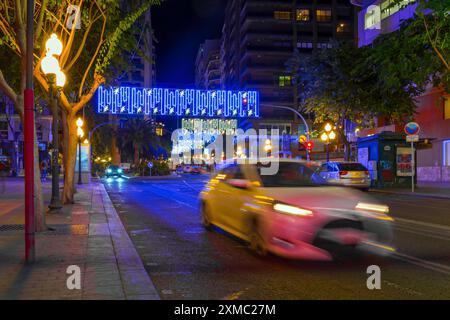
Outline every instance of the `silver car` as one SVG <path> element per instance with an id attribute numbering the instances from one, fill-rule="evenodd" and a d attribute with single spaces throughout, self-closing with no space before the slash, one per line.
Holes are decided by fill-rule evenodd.
<path id="1" fill-rule="evenodd" d="M 352 162 L 327 162 L 322 164 L 317 174 L 329 184 L 331 185 L 335 185 L 352 187 L 365 190 L 369 189 L 371 184 L 371 180 L 368 169 L 360 163 Z"/>

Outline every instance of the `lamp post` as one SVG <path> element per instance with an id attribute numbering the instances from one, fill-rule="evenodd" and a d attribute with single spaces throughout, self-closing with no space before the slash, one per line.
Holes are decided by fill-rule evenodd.
<path id="1" fill-rule="evenodd" d="M 63 46 L 62 43 L 58 38 L 56 34 L 52 34 L 45 44 L 46 50 L 46 55 L 41 62 L 41 69 L 46 76 L 49 87 L 49 99 L 53 117 L 52 122 L 52 140 L 53 144 L 52 159 L 52 192 L 51 201 L 49 205 L 49 210 L 53 212 L 59 211 L 62 207 L 60 200 L 59 187 L 59 178 L 60 170 L 58 161 L 59 157 L 59 136 L 58 113 L 58 98 L 59 92 L 65 84 L 66 78 L 65 74 L 61 71 L 59 61 L 54 57 L 61 55 Z"/>
<path id="2" fill-rule="evenodd" d="M 329 146 L 332 141 L 336 138 L 336 134 L 335 133 L 332 129 L 333 129 L 331 125 L 328 123 L 327 123 L 324 128 L 325 131 L 323 132 L 321 136 L 321 140 L 325 143 L 326 147 L 326 161 L 329 162 L 329 157 L 330 159 L 329 152 Z"/>
<path id="3" fill-rule="evenodd" d="M 78 145 L 78 185 L 81 185 L 82 183 L 82 176 L 81 169 L 82 171 L 81 156 L 81 147 L 82 139 L 84 135 L 84 132 L 82 128 L 84 122 L 83 121 L 81 118 L 78 118 L 76 122 L 77 127 Z"/>

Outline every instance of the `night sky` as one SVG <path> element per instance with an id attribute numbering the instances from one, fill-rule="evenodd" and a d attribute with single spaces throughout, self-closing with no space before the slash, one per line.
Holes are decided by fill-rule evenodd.
<path id="1" fill-rule="evenodd" d="M 177 85 L 186 86 L 193 86 L 194 82 L 194 69 L 197 52 L 200 44 L 206 39 L 220 38 L 223 23 L 226 0 L 165 0 L 161 5 L 154 8 L 152 14 L 152 22 L 156 38 L 158 42 L 156 45 L 156 79 L 158 85 L 165 85 L 173 87 Z"/>

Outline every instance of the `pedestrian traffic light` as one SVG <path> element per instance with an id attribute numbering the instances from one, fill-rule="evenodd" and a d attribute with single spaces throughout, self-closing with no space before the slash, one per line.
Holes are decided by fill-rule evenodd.
<path id="1" fill-rule="evenodd" d="M 307 141 L 305 145 L 307 150 L 310 151 L 313 149 L 314 145 L 313 141 Z"/>

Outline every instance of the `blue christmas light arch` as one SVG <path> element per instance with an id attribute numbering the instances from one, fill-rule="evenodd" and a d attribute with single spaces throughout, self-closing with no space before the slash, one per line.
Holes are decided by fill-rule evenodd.
<path id="1" fill-rule="evenodd" d="M 188 89 L 155 88 L 119 87 L 108 87 L 100 86 L 97 91 L 97 112 L 105 114 L 141 115 L 179 116 L 188 117 L 257 118 L 260 116 L 259 95 L 257 91 L 204 90 Z"/>

